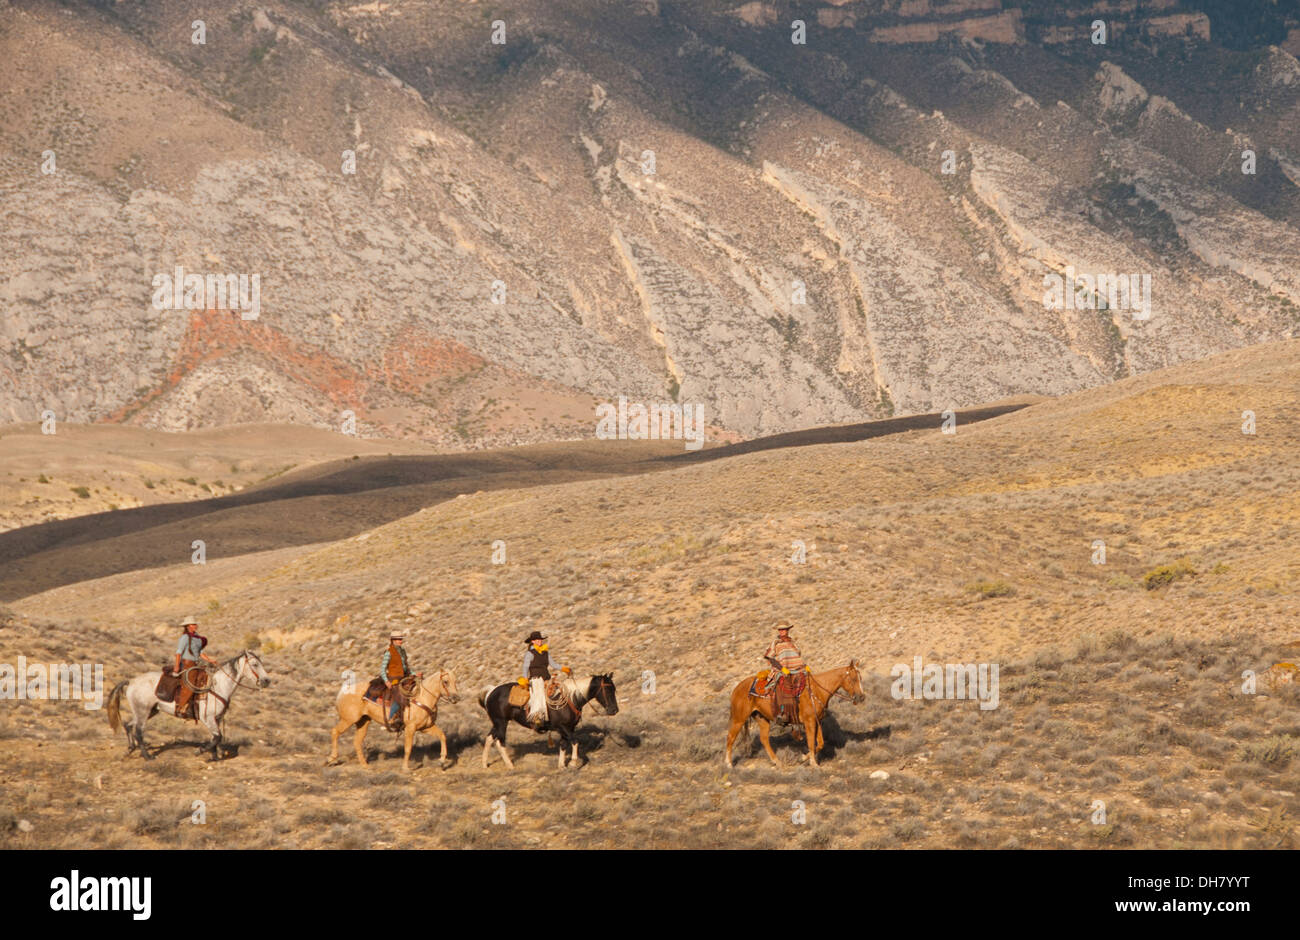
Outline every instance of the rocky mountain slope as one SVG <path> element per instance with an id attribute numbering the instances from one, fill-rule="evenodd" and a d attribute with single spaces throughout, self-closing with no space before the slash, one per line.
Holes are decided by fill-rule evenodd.
<path id="1" fill-rule="evenodd" d="M 460 448 L 592 436 L 594 404 L 615 398 L 702 403 L 716 439 L 975 405 L 1015 394 L 1063 394 L 1235 347 L 1295 335 L 1300 292 L 1293 265 L 1300 252 L 1300 63 L 1281 46 L 1218 44 L 1218 7 L 1165 1 L 1107 4 L 923 0 L 825 3 L 516 0 L 494 6 L 437 0 L 366 3 L 228 0 L 205 7 L 203 43 L 196 45 L 193 9 L 181 0 L 50 3 L 8 0 L 0 29 L 0 421 L 110 421 L 174 431 L 243 422 L 290 422 L 337 430 L 353 414 L 360 432 Z M 1149 313 L 1044 305 L 1045 279 L 1070 273 L 1149 276 Z M 260 278 L 258 318 L 205 295 L 194 309 L 155 309 L 155 277 L 183 272 Z M 1113 26 L 1106 45 L 1093 44 L 1085 26 L 1100 15 Z M 806 23 L 806 43 L 791 43 L 793 20 Z M 1244 150 L 1254 151 L 1255 174 L 1241 173 Z"/>

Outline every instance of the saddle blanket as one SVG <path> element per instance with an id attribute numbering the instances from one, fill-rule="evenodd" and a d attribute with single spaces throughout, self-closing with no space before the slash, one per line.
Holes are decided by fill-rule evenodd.
<path id="1" fill-rule="evenodd" d="M 804 691 L 807 683 L 807 674 L 793 674 L 789 676 L 782 675 L 778 677 L 776 682 L 770 682 L 771 671 L 766 670 L 757 674 L 751 683 L 750 694 L 756 697 L 767 697 L 772 695 L 778 690 L 785 696 L 796 697 Z"/>

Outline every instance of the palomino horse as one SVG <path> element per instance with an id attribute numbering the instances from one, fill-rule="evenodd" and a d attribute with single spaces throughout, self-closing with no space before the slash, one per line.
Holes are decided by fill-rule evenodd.
<path id="1" fill-rule="evenodd" d="M 221 664 L 213 671 L 210 684 L 203 693 L 195 695 L 196 717 L 211 733 L 209 761 L 219 760 L 224 718 L 235 689 L 245 686 L 245 678 L 255 681 L 249 688 L 266 688 L 271 683 L 265 667 L 256 653 L 246 650 Z M 124 728 L 128 739 L 128 755 L 138 747 L 144 759 L 152 759 L 143 739 L 143 726 L 158 710 L 175 716 L 175 703 L 161 701 L 154 692 L 162 675 L 161 669 L 138 675 L 117 685 L 110 694 L 106 709 L 111 728 L 115 731 Z M 119 703 L 124 692 L 132 715 L 129 724 L 122 721 Z"/>
<path id="2" fill-rule="evenodd" d="M 438 702 L 445 698 L 448 704 L 455 704 L 458 700 L 455 678 L 450 671 L 444 669 L 422 683 L 412 698 L 407 701 L 403 713 L 404 737 L 404 752 L 403 771 L 409 770 L 409 761 L 416 732 L 425 732 L 437 736 L 441 744 L 440 765 L 444 770 L 448 765 L 446 736 L 436 723 Z M 339 735 L 350 726 L 356 725 L 355 744 L 358 761 L 367 766 L 363 745 L 371 720 L 385 725 L 384 706 L 363 697 L 363 693 L 350 684 L 345 684 L 338 693 L 337 704 L 340 720 L 331 733 L 331 752 L 326 764 L 341 763 L 338 753 Z"/>
<path id="3" fill-rule="evenodd" d="M 836 695 L 850 699 L 855 704 L 860 704 L 865 698 L 856 660 L 851 660 L 846 667 L 810 675 L 805 691 L 800 697 L 798 717 L 807 737 L 810 765 L 817 767 L 817 753 L 824 744 L 820 723 L 825 714 L 831 698 Z M 758 719 L 761 742 L 773 764 L 780 766 L 770 742 L 770 729 L 773 718 L 773 704 L 770 698 L 751 695 L 749 691 L 755 677 L 750 676 L 735 687 L 730 700 L 731 712 L 730 725 L 726 741 L 725 767 L 732 768 L 732 745 L 742 728 L 747 730 L 750 719 Z"/>
<path id="4" fill-rule="evenodd" d="M 560 708 L 547 707 L 547 720 L 537 733 L 557 731 L 562 739 L 559 749 L 559 769 L 566 767 L 566 750 L 571 747 L 573 764 L 577 766 L 578 746 L 575 732 L 584 706 L 591 701 L 596 701 L 604 708 L 607 715 L 617 715 L 618 707 L 612 674 L 591 675 L 585 686 L 573 683 L 568 693 L 573 705 Z M 483 767 L 487 768 L 489 751 L 494 741 L 508 769 L 514 768 L 505 748 L 506 730 L 511 719 L 528 728 L 534 727 L 527 721 L 527 708 L 509 704 L 509 694 L 514 682 L 494 687 L 484 688 L 478 699 L 492 721 L 492 727 L 484 742 Z"/>

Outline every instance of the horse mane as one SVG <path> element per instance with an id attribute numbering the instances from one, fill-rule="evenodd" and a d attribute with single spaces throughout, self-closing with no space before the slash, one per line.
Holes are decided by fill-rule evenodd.
<path id="1" fill-rule="evenodd" d="M 219 665 L 223 668 L 231 665 L 241 658 L 248 657 L 255 657 L 260 663 L 261 659 L 253 650 L 245 649 L 239 653 L 231 657 Z"/>

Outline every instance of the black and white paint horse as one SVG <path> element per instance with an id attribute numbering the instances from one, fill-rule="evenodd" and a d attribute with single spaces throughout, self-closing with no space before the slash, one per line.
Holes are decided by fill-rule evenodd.
<path id="1" fill-rule="evenodd" d="M 566 751 L 571 750 L 572 763 L 577 766 L 578 752 L 576 729 L 584 706 L 593 700 L 603 707 L 607 715 L 617 715 L 618 707 L 612 674 L 591 675 L 585 686 L 575 681 L 568 686 L 568 696 L 572 704 L 557 708 L 547 705 L 547 720 L 538 730 L 528 721 L 526 707 L 509 704 L 509 694 L 515 683 L 485 688 L 479 696 L 479 703 L 486 711 L 492 722 L 492 729 L 484 739 L 483 766 L 487 768 L 489 752 L 494 741 L 508 769 L 514 767 L 505 747 L 506 733 L 510 720 L 539 733 L 557 732 L 561 738 L 558 767 L 562 769 L 566 766 Z"/>
<path id="2" fill-rule="evenodd" d="M 247 650 L 222 663 L 212 672 L 209 685 L 202 694 L 195 693 L 197 719 L 211 734 L 209 761 L 221 759 L 220 747 L 223 736 L 223 719 L 235 690 L 241 687 L 261 689 L 270 685 L 270 679 L 262 662 L 256 653 Z M 160 710 L 175 717 L 175 703 L 160 701 L 155 691 L 162 674 L 161 669 L 140 674 L 117 685 L 110 694 L 107 705 L 108 719 L 113 730 L 125 729 L 128 742 L 127 755 L 139 748 L 144 759 L 153 759 L 144 742 L 143 731 L 145 723 Z M 122 722 L 119 702 L 124 694 L 131 713 L 129 722 Z"/>

